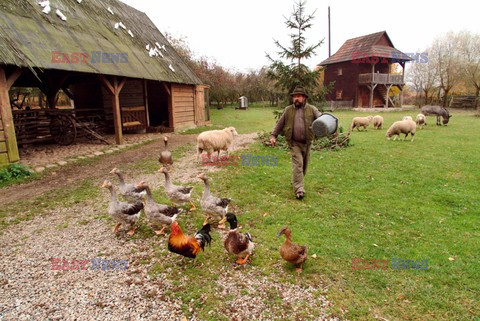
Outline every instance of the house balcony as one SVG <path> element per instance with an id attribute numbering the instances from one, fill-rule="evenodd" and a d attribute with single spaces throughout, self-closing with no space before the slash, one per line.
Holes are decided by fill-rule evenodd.
<path id="1" fill-rule="evenodd" d="M 372 84 L 395 85 L 404 85 L 405 83 L 403 77 L 403 75 L 394 74 L 374 73 L 369 73 L 365 74 L 359 74 L 359 84 L 366 85 Z"/>

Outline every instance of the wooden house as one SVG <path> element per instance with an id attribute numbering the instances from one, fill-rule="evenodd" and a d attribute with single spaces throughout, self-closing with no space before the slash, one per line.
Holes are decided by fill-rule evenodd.
<path id="1" fill-rule="evenodd" d="M 383 31 L 347 40 L 334 55 L 323 61 L 318 65 L 325 67 L 324 82 L 325 86 L 333 82 L 333 88 L 327 95 L 326 99 L 334 104 L 355 107 L 385 107 L 394 106 L 388 94 L 393 85 L 400 89 L 400 107 L 403 103 L 404 73 L 406 62 L 412 60 L 409 56 L 396 49 L 386 32 Z M 395 74 L 391 73 L 393 64 L 399 64 L 402 68 L 402 74 Z"/>
<path id="2" fill-rule="evenodd" d="M 8 92 L 11 87 L 39 87 L 47 98 L 49 111 L 55 109 L 57 92 L 61 89 L 74 101 L 74 112 L 94 111 L 115 134 L 116 144 L 123 144 L 123 132 L 144 131 L 150 126 L 162 126 L 170 131 L 208 124 L 208 89 L 187 65 L 152 22 L 147 15 L 117 0 L 91 0 L 85 1 L 55 0 L 46 5 L 37 1 L 22 0 L 18 1 L 5 1 L 0 4 L 0 164 L 16 162 L 19 158 L 14 122 Z M 41 114 L 39 110 L 30 110 L 27 115 Z M 41 138 L 29 137 L 29 142 Z"/>

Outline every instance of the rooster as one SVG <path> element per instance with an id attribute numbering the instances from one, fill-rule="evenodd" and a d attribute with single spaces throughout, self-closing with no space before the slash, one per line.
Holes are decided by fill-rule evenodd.
<path id="1" fill-rule="evenodd" d="M 204 250 L 206 244 L 210 245 L 212 239 L 210 235 L 210 224 L 208 224 L 208 220 L 205 220 L 203 226 L 193 237 L 184 235 L 180 227 L 176 221 L 173 222 L 171 226 L 171 233 L 169 237 L 168 246 L 168 250 L 183 256 L 195 259 L 200 250 Z"/>

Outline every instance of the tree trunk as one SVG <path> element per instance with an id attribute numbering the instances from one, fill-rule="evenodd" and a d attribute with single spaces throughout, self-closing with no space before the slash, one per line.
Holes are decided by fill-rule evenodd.
<path id="1" fill-rule="evenodd" d="M 475 98 L 476 96 L 474 108 L 477 109 L 478 112 L 478 106 L 479 106 L 478 102 L 480 98 L 479 96 L 480 94 L 480 87 L 476 87 L 476 91 Z"/>
<path id="2" fill-rule="evenodd" d="M 449 107 L 447 106 L 448 100 L 448 94 L 450 90 L 451 89 L 445 90 L 444 88 L 444 93 L 442 105 L 444 106 L 442 107 Z"/>

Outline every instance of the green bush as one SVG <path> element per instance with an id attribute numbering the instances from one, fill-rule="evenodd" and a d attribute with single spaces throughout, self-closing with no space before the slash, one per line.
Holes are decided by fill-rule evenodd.
<path id="1" fill-rule="evenodd" d="M 12 181 L 19 180 L 30 176 L 33 174 L 31 170 L 27 167 L 23 165 L 19 164 L 12 164 L 4 168 L 0 169 L 0 183 L 6 183 Z"/>

